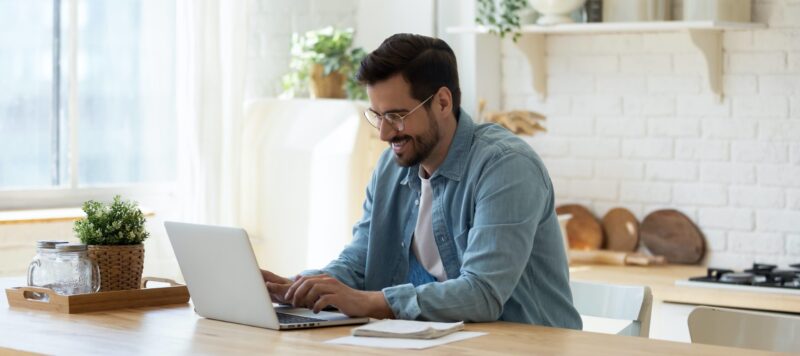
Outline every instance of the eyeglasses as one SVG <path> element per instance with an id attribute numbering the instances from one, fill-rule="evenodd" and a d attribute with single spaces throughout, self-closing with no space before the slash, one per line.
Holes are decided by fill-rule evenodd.
<path id="1" fill-rule="evenodd" d="M 379 131 L 383 120 L 387 120 L 392 126 L 392 127 L 398 131 L 404 131 L 404 120 L 415 111 L 422 106 L 432 98 L 435 95 L 433 94 L 426 99 L 417 106 L 404 115 L 396 113 L 387 113 L 382 115 L 375 112 L 371 110 L 367 110 L 363 113 L 369 123 L 376 128 L 377 128 Z"/>

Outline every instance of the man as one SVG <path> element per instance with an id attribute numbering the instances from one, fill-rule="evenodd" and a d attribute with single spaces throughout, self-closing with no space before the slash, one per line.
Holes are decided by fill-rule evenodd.
<path id="1" fill-rule="evenodd" d="M 497 125 L 477 125 L 459 108 L 460 96 L 455 55 L 444 41 L 419 35 L 399 34 L 387 39 L 362 61 L 357 78 L 366 85 L 371 107 L 364 115 L 380 132 L 380 138 L 391 145 L 380 158 L 367 189 L 363 217 L 353 228 L 354 238 L 337 259 L 321 270 L 306 271 L 292 280 L 262 270 L 272 300 L 311 308 L 316 312 L 331 304 L 350 316 L 448 321 L 483 322 L 501 320 L 580 329 L 582 321 L 573 306 L 568 281 L 568 267 L 555 211 L 552 184 L 541 160 L 526 143 Z"/>

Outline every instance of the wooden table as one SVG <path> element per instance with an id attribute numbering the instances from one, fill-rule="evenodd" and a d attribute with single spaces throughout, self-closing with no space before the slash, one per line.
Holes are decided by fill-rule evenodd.
<path id="1" fill-rule="evenodd" d="M 367 348 L 324 344 L 326 340 L 348 335 L 351 326 L 288 331 L 276 331 L 206 319 L 196 316 L 190 304 L 153 308 L 129 309 L 81 314 L 61 314 L 9 307 L 4 296 L 0 304 L 0 349 L 0 354 L 8 353 L 8 349 L 51 354 L 220 354 L 243 353 L 296 354 L 397 354 L 400 350 Z M 680 343 L 633 337 L 602 334 L 513 323 L 498 322 L 466 325 L 466 330 L 488 332 L 488 335 L 421 351 L 401 351 L 430 354 L 456 354 L 479 355 L 491 354 L 634 355 L 665 354 L 676 355 L 720 355 L 729 356 L 762 354 L 756 351 L 706 345 Z M 5 288 L 18 285 L 23 280 L 18 278 L 2 278 L 0 287 Z"/>
<path id="2" fill-rule="evenodd" d="M 726 289 L 680 286 L 675 285 L 676 280 L 685 280 L 691 277 L 702 276 L 706 274 L 706 268 L 701 266 L 673 265 L 653 266 L 572 265 L 570 269 L 570 276 L 572 280 L 599 282 L 617 284 L 646 285 L 651 287 L 654 300 L 678 303 L 698 305 L 704 305 L 794 313 L 800 313 L 800 296 L 796 295 L 751 292 Z"/>

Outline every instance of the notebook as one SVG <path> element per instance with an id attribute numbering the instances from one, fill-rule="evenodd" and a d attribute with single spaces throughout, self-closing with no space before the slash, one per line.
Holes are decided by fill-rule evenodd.
<path id="1" fill-rule="evenodd" d="M 353 329 L 352 336 L 382 337 L 388 338 L 425 339 L 435 339 L 464 329 L 464 321 L 452 323 L 433 322 L 402 320 L 391 320 L 387 319 L 367 324 Z"/>

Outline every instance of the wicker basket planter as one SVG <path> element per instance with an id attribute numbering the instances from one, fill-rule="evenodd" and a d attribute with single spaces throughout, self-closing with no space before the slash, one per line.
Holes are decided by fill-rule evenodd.
<path id="1" fill-rule="evenodd" d="M 346 98 L 347 96 L 344 86 L 346 77 L 337 71 L 332 72 L 328 75 L 324 75 L 324 67 L 319 64 L 313 64 L 310 77 L 310 94 L 312 98 Z"/>
<path id="2" fill-rule="evenodd" d="M 120 290 L 139 289 L 143 271 L 144 263 L 144 244 L 136 245 L 88 245 L 88 256 L 97 263 L 100 269 L 101 285 L 100 291 L 109 291 Z"/>

